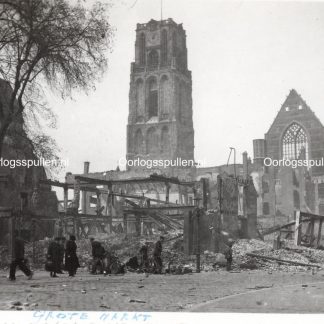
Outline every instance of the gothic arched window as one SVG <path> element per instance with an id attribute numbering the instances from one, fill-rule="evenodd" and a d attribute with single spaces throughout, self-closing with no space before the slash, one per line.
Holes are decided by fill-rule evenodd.
<path id="1" fill-rule="evenodd" d="M 140 36 L 139 41 L 139 57 L 140 63 L 141 65 L 145 65 L 146 60 L 145 53 L 145 45 L 146 47 L 145 35 L 143 32 Z"/>
<path id="2" fill-rule="evenodd" d="M 151 67 L 157 67 L 159 63 L 159 55 L 157 51 L 155 50 L 151 50 L 148 56 L 148 65 Z"/>
<path id="3" fill-rule="evenodd" d="M 161 63 L 162 65 L 166 65 L 167 63 L 168 45 L 167 32 L 165 29 L 162 31 L 161 40 Z"/>
<path id="4" fill-rule="evenodd" d="M 140 79 L 136 81 L 136 109 L 137 117 L 144 116 L 145 97 L 144 92 L 144 85 L 143 80 Z"/>
<path id="5" fill-rule="evenodd" d="M 157 132 L 155 128 L 153 127 L 152 127 L 147 131 L 146 142 L 146 153 L 150 154 L 151 153 L 158 153 L 158 148 L 159 140 Z"/>
<path id="6" fill-rule="evenodd" d="M 139 128 L 136 132 L 135 137 L 135 144 L 134 153 L 137 154 L 144 154 L 144 140 L 142 132 Z"/>
<path id="7" fill-rule="evenodd" d="M 297 123 L 294 123 L 289 126 L 284 135 L 282 141 L 282 154 L 284 159 L 308 159 L 308 142 L 307 135 L 304 129 Z"/>
<path id="8" fill-rule="evenodd" d="M 169 152 L 170 148 L 170 137 L 169 130 L 167 126 L 164 126 L 161 133 L 161 153 L 165 153 Z"/>
<path id="9" fill-rule="evenodd" d="M 158 116 L 158 93 L 157 82 L 155 78 L 151 78 L 148 85 L 148 116 L 149 118 Z"/>
<path id="10" fill-rule="evenodd" d="M 185 119 L 185 114 L 186 102 L 187 98 L 186 97 L 186 89 L 185 85 L 181 82 L 179 82 L 179 87 L 178 98 L 179 106 L 178 117 L 179 121 L 184 121 Z"/>
<path id="11" fill-rule="evenodd" d="M 169 80 L 167 76 L 163 76 L 160 82 L 160 107 L 162 119 L 164 119 L 168 117 L 169 112 L 169 108 L 171 104 L 170 102 L 171 98 L 170 97 L 170 93 Z"/>

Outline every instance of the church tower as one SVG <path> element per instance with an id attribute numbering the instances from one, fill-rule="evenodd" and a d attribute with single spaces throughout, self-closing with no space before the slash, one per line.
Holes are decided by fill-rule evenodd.
<path id="1" fill-rule="evenodd" d="M 185 160 L 194 160 L 194 133 L 192 115 L 192 86 L 191 71 L 188 70 L 187 61 L 186 33 L 181 24 L 177 24 L 171 19 L 159 21 L 152 20 L 144 24 L 137 24 L 135 48 L 135 61 L 131 65 L 129 101 L 129 113 L 127 131 L 127 160 L 134 160 L 138 158 L 142 160 L 174 160 L 178 158 Z"/>

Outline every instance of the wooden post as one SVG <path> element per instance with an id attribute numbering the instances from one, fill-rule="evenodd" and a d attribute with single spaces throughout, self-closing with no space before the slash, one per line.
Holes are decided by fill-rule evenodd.
<path id="1" fill-rule="evenodd" d="M 323 221 L 322 218 L 319 222 L 318 233 L 317 238 L 316 247 L 317 249 L 320 245 L 321 239 L 321 234 Z"/>
<path id="2" fill-rule="evenodd" d="M 15 258 L 15 254 L 14 243 L 16 238 L 15 235 L 15 217 L 13 214 L 9 217 L 8 221 L 9 239 L 8 246 L 9 244 L 9 252 L 11 256 L 11 260 L 13 260 Z"/>
<path id="3" fill-rule="evenodd" d="M 294 244 L 296 245 L 300 245 L 301 239 L 302 230 L 301 225 L 302 227 L 301 218 L 301 213 L 299 209 L 297 212 L 296 210 L 296 218 L 295 227 Z"/>
<path id="4" fill-rule="evenodd" d="M 188 188 L 187 190 L 186 186 L 183 190 L 184 190 L 184 203 L 185 205 L 189 205 Z"/>
<path id="5" fill-rule="evenodd" d="M 165 184 L 166 186 L 166 203 L 169 203 L 169 199 L 170 185 L 167 181 Z"/>
<path id="6" fill-rule="evenodd" d="M 128 215 L 129 214 L 125 213 L 123 215 L 124 231 L 124 232 L 126 235 L 127 237 L 127 231 L 128 233 L 127 228 L 127 221 Z"/>
<path id="7" fill-rule="evenodd" d="M 108 217 L 109 229 L 110 233 L 112 233 L 112 216 L 113 218 L 112 211 L 112 198 L 113 200 L 112 191 L 112 185 L 110 182 L 108 185 L 107 208 L 107 213 Z"/>
<path id="8" fill-rule="evenodd" d="M 66 213 L 68 206 L 68 188 L 66 185 L 64 188 L 64 203 L 63 201 L 64 206 L 64 210 Z"/>
<path id="9" fill-rule="evenodd" d="M 182 187 L 181 185 L 178 185 L 178 189 L 179 199 L 179 204 L 182 205 L 183 203 Z"/>
<path id="10" fill-rule="evenodd" d="M 80 205 L 80 180 L 76 179 L 74 183 L 74 194 L 73 205 L 74 209 L 73 218 L 73 234 L 78 238 L 79 234 L 77 220 L 76 216 L 78 213 L 78 209 Z"/>
<path id="11" fill-rule="evenodd" d="M 36 260 L 36 220 L 34 219 L 32 219 L 32 261 L 34 266 L 35 266 Z"/>
<path id="12" fill-rule="evenodd" d="M 141 236 L 144 235 L 144 222 L 145 221 L 141 220 L 140 225 L 140 234 Z"/>
<path id="13" fill-rule="evenodd" d="M 207 179 L 205 178 L 201 178 L 202 186 L 203 198 L 202 196 L 203 203 L 203 207 L 206 211 L 208 207 L 208 201 L 207 184 Z"/>
<path id="14" fill-rule="evenodd" d="M 200 212 L 198 208 L 197 207 L 196 214 L 196 225 L 197 223 L 196 229 L 197 233 L 196 234 L 197 241 L 196 242 L 196 272 L 199 273 L 200 273 L 200 232 L 200 222 L 199 220 L 200 216 Z"/>
<path id="15" fill-rule="evenodd" d="M 60 221 L 62 228 L 62 233 L 65 238 L 67 231 L 67 219 L 68 201 L 68 188 L 67 183 L 64 187 L 64 195 L 63 199 L 64 215 L 66 216 L 61 217 L 61 223 Z"/>
<path id="16" fill-rule="evenodd" d="M 315 180 L 315 214 L 319 214 L 319 204 L 318 189 L 318 180 Z"/>
<path id="17" fill-rule="evenodd" d="M 315 244 L 314 235 L 314 229 L 315 221 L 313 218 L 310 222 L 310 245 L 312 248 Z"/>

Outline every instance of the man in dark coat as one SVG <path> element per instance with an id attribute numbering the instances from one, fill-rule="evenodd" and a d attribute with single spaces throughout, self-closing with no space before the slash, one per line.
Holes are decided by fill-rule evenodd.
<path id="1" fill-rule="evenodd" d="M 232 267 L 233 256 L 233 252 L 232 247 L 234 242 L 231 240 L 229 240 L 226 250 L 225 249 L 224 255 L 227 261 L 226 268 L 227 271 L 231 271 Z"/>
<path id="2" fill-rule="evenodd" d="M 140 265 L 140 269 L 144 271 L 144 272 L 148 271 L 149 266 L 148 249 L 148 243 L 146 242 L 140 249 L 140 254 L 141 260 Z"/>
<path id="3" fill-rule="evenodd" d="M 94 240 L 94 238 L 91 238 L 90 240 L 92 248 L 92 255 L 93 259 L 92 264 L 91 274 L 96 274 L 97 267 L 100 266 L 101 268 L 101 272 L 103 272 L 103 261 L 105 254 L 105 250 L 103 246 L 102 246 L 100 242 Z"/>
<path id="4" fill-rule="evenodd" d="M 155 273 L 161 274 L 162 272 L 162 265 L 163 267 L 161 255 L 162 253 L 162 244 L 164 240 L 164 236 L 160 236 L 160 238 L 155 244 L 153 255 L 154 263 Z"/>
<path id="5" fill-rule="evenodd" d="M 47 255 L 48 260 L 51 261 L 52 264 L 50 274 L 51 277 L 58 277 L 57 274 L 58 273 L 60 272 L 61 264 L 61 253 L 60 238 L 56 236 L 55 240 L 50 243 L 48 248 Z"/>
<path id="6" fill-rule="evenodd" d="M 76 242 L 75 244 L 76 239 L 74 235 L 70 235 L 70 237 L 66 244 L 65 257 L 65 267 L 69 274 L 69 278 L 75 276 L 78 267 L 80 267 L 80 266 L 76 252 L 77 248 Z"/>
<path id="7" fill-rule="evenodd" d="M 65 237 L 61 237 L 60 240 L 60 267 L 60 271 L 57 273 L 63 274 L 64 266 L 64 259 L 65 249 L 66 239 Z"/>
<path id="8" fill-rule="evenodd" d="M 24 255 L 25 251 L 24 246 L 24 241 L 18 235 L 18 231 L 15 231 L 14 244 L 14 252 L 13 259 L 10 265 L 10 271 L 9 280 L 13 281 L 16 280 L 15 274 L 16 272 L 16 267 L 18 266 L 23 273 L 29 278 L 27 279 L 32 279 L 33 273 L 28 267 L 27 268 L 26 261 Z"/>

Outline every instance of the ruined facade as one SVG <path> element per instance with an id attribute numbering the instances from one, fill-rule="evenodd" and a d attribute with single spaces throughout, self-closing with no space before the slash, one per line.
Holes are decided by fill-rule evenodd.
<path id="1" fill-rule="evenodd" d="M 127 131 L 127 159 L 156 160 L 162 159 L 173 160 L 179 158 L 190 160 L 194 160 L 194 133 L 192 115 L 192 86 L 191 73 L 188 69 L 187 62 L 186 33 L 181 24 L 177 24 L 171 19 L 159 21 L 152 20 L 145 24 L 137 24 L 135 48 L 135 61 L 131 65 L 129 101 L 129 113 Z"/>
<path id="2" fill-rule="evenodd" d="M 316 213 L 324 213 L 323 195 L 324 187 L 320 180 L 324 174 L 324 167 L 319 165 L 324 155 L 324 127 L 311 109 L 298 93 L 292 89 L 280 109 L 274 121 L 263 139 L 258 139 L 253 141 L 254 151 L 254 163 L 251 170 L 258 193 L 258 216 L 270 217 L 271 215 L 277 218 L 278 223 L 293 219 L 296 210 L 300 210 Z M 306 161 L 314 160 L 319 163 L 312 167 L 306 165 L 294 167 L 287 165 L 269 165 L 271 160 L 285 160 Z"/>

